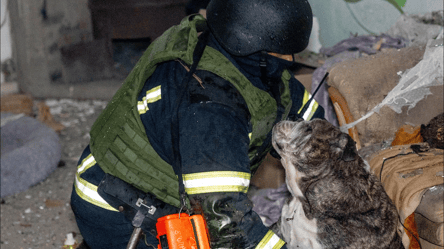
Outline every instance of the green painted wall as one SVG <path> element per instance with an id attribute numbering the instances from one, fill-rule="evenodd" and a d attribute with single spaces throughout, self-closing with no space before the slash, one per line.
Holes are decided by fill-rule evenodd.
<path id="1" fill-rule="evenodd" d="M 355 3 L 347 3 L 343 0 L 309 0 L 313 10 L 313 14 L 318 18 L 320 28 L 319 33 L 319 40 L 323 47 L 329 47 L 334 45 L 344 39 L 349 38 L 351 34 L 365 35 L 369 33 L 358 24 L 353 17 L 353 14 L 359 22 L 369 30 L 377 34 L 387 31 L 396 21 L 401 14 L 394 6 L 383 0 L 365 0 Z M 406 14 L 422 14 L 443 9 L 443 0 L 406 0 L 405 6 L 401 8 Z"/>

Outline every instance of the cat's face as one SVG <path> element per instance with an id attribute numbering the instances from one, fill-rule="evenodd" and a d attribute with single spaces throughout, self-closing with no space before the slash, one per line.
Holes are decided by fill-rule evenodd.
<path id="1" fill-rule="evenodd" d="M 326 120 L 315 119 L 311 121 L 282 121 L 275 125 L 273 129 L 272 143 L 277 152 L 280 154 L 282 163 L 286 171 L 291 171 L 296 170 L 300 176 L 313 175 L 322 170 L 326 166 L 325 162 L 330 160 L 354 160 L 357 156 L 355 144 L 351 137 L 341 131 Z"/>

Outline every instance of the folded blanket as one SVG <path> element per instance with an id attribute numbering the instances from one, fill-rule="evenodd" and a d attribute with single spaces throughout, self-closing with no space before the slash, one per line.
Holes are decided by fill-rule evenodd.
<path id="1" fill-rule="evenodd" d="M 369 162 L 372 171 L 380 178 L 385 190 L 396 206 L 399 213 L 401 222 L 405 223 L 407 218 L 414 212 L 420 203 L 423 195 L 429 188 L 444 183 L 443 173 L 444 165 L 443 157 L 444 150 L 431 148 L 425 143 L 417 143 L 415 144 L 394 146 L 376 153 L 370 157 Z M 408 235 L 400 224 L 400 231 L 402 235 L 402 240 L 405 248 L 409 248 L 410 241 Z"/>

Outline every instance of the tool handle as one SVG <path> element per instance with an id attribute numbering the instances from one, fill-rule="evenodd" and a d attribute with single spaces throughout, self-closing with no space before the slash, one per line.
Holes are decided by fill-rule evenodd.
<path id="1" fill-rule="evenodd" d="M 134 229 L 128 244 L 127 245 L 126 249 L 135 249 L 138 243 L 142 230 L 140 227 L 139 227 L 134 228 Z"/>

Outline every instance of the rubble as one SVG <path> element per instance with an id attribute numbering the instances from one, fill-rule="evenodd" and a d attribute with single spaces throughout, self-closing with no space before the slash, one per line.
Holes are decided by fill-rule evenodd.
<path id="1" fill-rule="evenodd" d="M 82 240 L 69 204 L 78 159 L 85 147 L 89 142 L 89 131 L 95 120 L 106 105 L 107 101 L 64 99 L 50 99 L 44 100 L 36 99 L 35 103 L 43 102 L 49 107 L 49 111 L 55 121 L 64 124 L 65 128 L 58 133 L 61 145 L 61 161 L 65 162 L 66 166 L 56 168 L 53 173 L 44 180 L 26 191 L 2 198 L 1 210 L 1 238 L 0 245 L 1 249 L 33 248 L 58 249 L 63 248 L 67 234 L 73 232 L 78 235 L 74 238 L 78 241 Z"/>

